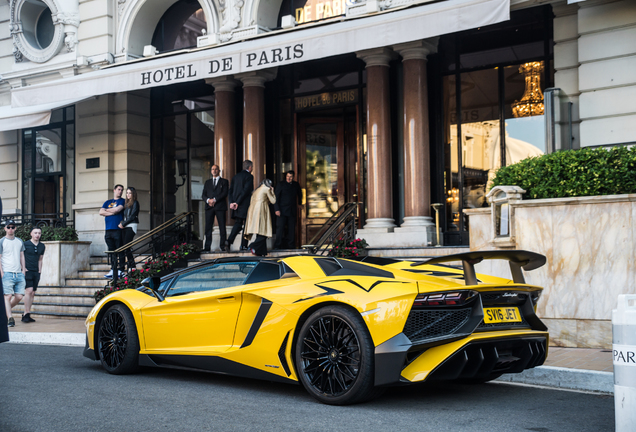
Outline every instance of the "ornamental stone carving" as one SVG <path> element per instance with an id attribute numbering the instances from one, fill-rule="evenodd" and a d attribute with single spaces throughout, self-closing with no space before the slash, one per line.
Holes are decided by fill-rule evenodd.
<path id="1" fill-rule="evenodd" d="M 221 42 L 226 42 L 232 39 L 232 31 L 239 27 L 241 20 L 241 15 L 244 4 L 244 0 L 220 0 L 219 3 L 222 16 L 222 24 L 219 30 L 220 38 Z"/>
<path id="2" fill-rule="evenodd" d="M 71 52 L 75 50 L 78 43 L 77 30 L 79 25 L 78 0 L 10 0 L 10 27 L 14 48 L 14 57 L 16 62 L 23 62 L 23 57 L 33 62 L 43 63 L 49 60 L 59 53 L 63 46 L 66 46 L 66 51 Z"/>

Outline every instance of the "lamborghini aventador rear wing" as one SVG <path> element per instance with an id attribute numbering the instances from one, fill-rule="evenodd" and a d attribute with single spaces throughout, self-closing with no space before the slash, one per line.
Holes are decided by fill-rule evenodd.
<path id="1" fill-rule="evenodd" d="M 528 251 L 520 250 L 494 250 L 492 251 L 477 251 L 436 257 L 423 262 L 414 263 L 410 266 L 414 266 L 437 264 L 461 261 L 463 265 L 464 277 L 467 285 L 475 285 L 478 283 L 474 266 L 484 260 L 496 260 L 494 259 L 508 260 L 514 283 L 525 283 L 525 279 L 521 269 L 528 271 L 536 269 L 542 266 L 546 263 L 546 257 L 540 254 Z"/>

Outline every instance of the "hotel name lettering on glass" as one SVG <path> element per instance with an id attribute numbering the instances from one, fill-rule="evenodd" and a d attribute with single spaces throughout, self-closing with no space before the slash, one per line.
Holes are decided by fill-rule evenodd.
<path id="1" fill-rule="evenodd" d="M 349 3 L 354 5 L 355 1 L 349 0 L 292 0 L 295 13 L 295 19 L 297 24 L 301 24 L 326 19 L 337 16 L 344 15 L 346 12 L 346 7 Z"/>
<path id="2" fill-rule="evenodd" d="M 295 111 L 308 110 L 314 108 L 320 108 L 337 106 L 347 104 L 357 103 L 358 99 L 358 92 L 355 88 L 351 90 L 346 90 L 309 96 L 297 97 L 294 99 L 295 103 Z"/>

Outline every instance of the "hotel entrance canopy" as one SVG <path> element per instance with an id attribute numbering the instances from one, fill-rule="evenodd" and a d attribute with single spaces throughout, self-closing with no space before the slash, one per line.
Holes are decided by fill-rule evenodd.
<path id="1" fill-rule="evenodd" d="M 443 0 L 351 18 L 338 18 L 325 22 L 310 24 L 291 30 L 279 30 L 261 34 L 249 40 L 208 47 L 175 52 L 113 65 L 100 70 L 50 82 L 13 89 L 12 94 L 12 107 L 26 107 L 55 103 L 71 99 L 78 100 L 97 95 L 131 91 L 184 82 L 233 75 L 371 49 L 401 44 L 488 25 L 508 20 L 510 12 L 510 0 Z"/>

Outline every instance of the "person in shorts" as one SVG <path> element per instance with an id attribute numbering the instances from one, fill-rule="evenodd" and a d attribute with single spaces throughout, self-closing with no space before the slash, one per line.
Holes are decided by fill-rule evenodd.
<path id="1" fill-rule="evenodd" d="M 39 283 L 45 249 L 45 245 L 40 242 L 42 232 L 39 227 L 33 227 L 31 231 L 31 240 L 24 242 L 24 252 L 26 268 L 25 281 L 26 279 L 26 285 L 24 301 L 24 312 L 22 318 L 22 322 L 27 323 L 31 323 L 36 321 L 30 315 L 35 293 Z"/>
<path id="2" fill-rule="evenodd" d="M 12 220 L 8 220 L 5 224 L 5 230 L 6 236 L 0 239 L 0 275 L 2 280 L 5 308 L 8 321 L 8 327 L 15 327 L 15 321 L 12 315 L 11 309 L 18 304 L 25 294 L 25 266 L 24 245 L 23 241 L 15 236 L 16 223 Z"/>

